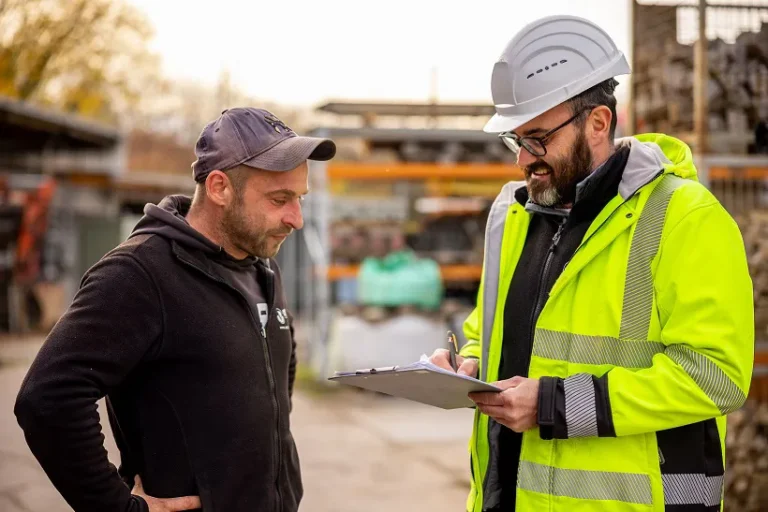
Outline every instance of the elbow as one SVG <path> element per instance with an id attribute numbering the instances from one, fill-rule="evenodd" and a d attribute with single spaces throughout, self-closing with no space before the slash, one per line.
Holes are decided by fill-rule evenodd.
<path id="1" fill-rule="evenodd" d="M 22 430 L 26 432 L 30 431 L 39 421 L 40 413 L 43 409 L 43 400 L 39 392 L 36 392 L 32 386 L 23 386 L 18 395 L 14 407 L 14 413 L 18 423 Z"/>
<path id="2" fill-rule="evenodd" d="M 743 407 L 747 400 L 748 387 L 744 390 L 732 381 L 728 381 L 728 385 L 721 388 L 718 393 L 714 393 L 711 397 L 715 403 L 719 408 L 722 415 L 727 415 Z"/>
<path id="3" fill-rule="evenodd" d="M 730 400 L 725 409 L 723 414 L 728 414 L 737 410 L 741 409 L 747 401 L 747 393 L 741 392 L 731 400 Z"/>

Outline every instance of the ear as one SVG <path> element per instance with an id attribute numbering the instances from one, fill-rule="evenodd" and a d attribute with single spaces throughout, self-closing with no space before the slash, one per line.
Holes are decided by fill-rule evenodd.
<path id="1" fill-rule="evenodd" d="M 611 110 L 606 106 L 602 105 L 592 109 L 586 122 L 586 133 L 588 141 L 591 145 L 598 145 L 603 143 L 609 139 L 610 133 L 610 128 L 612 120 L 612 115 Z"/>
<path id="2" fill-rule="evenodd" d="M 219 206 L 225 206 L 229 204 L 234 197 L 234 191 L 228 176 L 223 172 L 219 170 L 213 170 L 207 177 L 205 183 L 207 197 L 215 204 Z"/>

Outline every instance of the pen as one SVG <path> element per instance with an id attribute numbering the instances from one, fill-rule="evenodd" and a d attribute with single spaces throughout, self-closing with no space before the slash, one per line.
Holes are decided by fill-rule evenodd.
<path id="1" fill-rule="evenodd" d="M 458 350 L 456 336 L 452 331 L 448 331 L 448 338 L 449 352 L 450 362 L 451 368 L 455 371 L 457 371 L 456 354 Z"/>

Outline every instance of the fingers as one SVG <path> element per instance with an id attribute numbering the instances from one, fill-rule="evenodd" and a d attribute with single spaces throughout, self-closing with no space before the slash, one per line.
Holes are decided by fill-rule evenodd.
<path id="1" fill-rule="evenodd" d="M 523 383 L 526 379 L 524 377 L 516 376 L 509 379 L 504 380 L 492 383 L 496 386 L 504 390 L 516 387 Z"/>
<path id="2" fill-rule="evenodd" d="M 175 498 L 159 499 L 153 499 L 146 496 L 140 476 L 136 475 L 134 479 L 134 487 L 132 494 L 148 498 L 153 502 L 161 502 L 163 509 L 170 512 L 192 510 L 202 508 L 200 499 L 196 496 L 188 496 Z"/>
<path id="3" fill-rule="evenodd" d="M 198 496 L 188 496 L 184 497 L 172 498 L 162 500 L 164 505 L 168 511 L 183 511 L 197 509 L 201 508 L 201 502 Z"/>
<path id="4" fill-rule="evenodd" d="M 479 393 L 470 393 L 469 398 L 473 400 L 478 406 L 485 405 L 501 406 L 504 405 L 504 400 L 501 393 L 489 392 L 481 392 Z"/>
<path id="5" fill-rule="evenodd" d="M 436 349 L 432 356 L 430 358 L 430 362 L 441 368 L 446 370 L 453 371 L 453 370 L 450 364 L 449 355 L 449 351 L 446 349 Z"/>
<path id="6" fill-rule="evenodd" d="M 469 358 L 464 360 L 458 369 L 457 373 L 465 375 L 472 377 L 476 377 L 478 369 L 478 362 L 474 359 Z"/>
<path id="7" fill-rule="evenodd" d="M 134 488 L 132 492 L 132 494 L 143 494 L 143 485 L 141 479 L 139 475 L 136 475 L 134 479 Z"/>
<path id="8" fill-rule="evenodd" d="M 505 408 L 501 406 L 492 405 L 478 404 L 477 409 L 482 413 L 498 421 L 500 419 L 505 418 Z"/>

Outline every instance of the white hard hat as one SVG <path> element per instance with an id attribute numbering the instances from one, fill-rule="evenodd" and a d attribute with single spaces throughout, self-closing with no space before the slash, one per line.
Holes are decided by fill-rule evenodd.
<path id="1" fill-rule="evenodd" d="M 586 19 L 567 15 L 556 15 L 542 18 L 524 27 L 510 42 L 493 68 L 491 86 L 496 113 L 486 124 L 484 132 L 497 133 L 514 130 L 528 121 L 600 83 L 613 77 L 631 73 L 630 67 L 625 57 L 604 30 Z"/>

